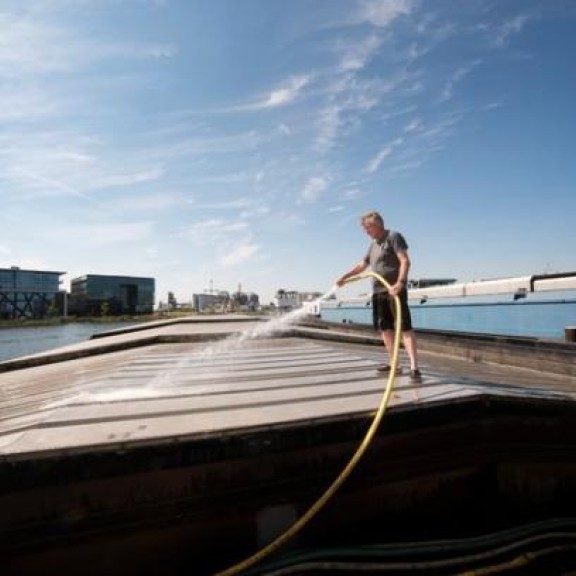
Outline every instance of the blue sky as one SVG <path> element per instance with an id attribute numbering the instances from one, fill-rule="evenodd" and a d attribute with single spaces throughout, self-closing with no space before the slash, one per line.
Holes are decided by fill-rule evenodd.
<path id="1" fill-rule="evenodd" d="M 268 303 L 278 288 L 324 292 L 365 253 L 368 240 L 357 223 L 362 212 L 380 210 L 388 227 L 403 232 L 410 246 L 413 277 L 452 277 L 462 280 L 575 270 L 576 94 L 576 3 L 568 0 L 220 0 L 0 0 L 0 266 L 66 271 L 65 281 L 87 273 L 155 276 L 159 300 L 172 290 L 180 302 L 208 288 L 257 292 Z M 355 294 L 369 287 L 354 285 Z"/>

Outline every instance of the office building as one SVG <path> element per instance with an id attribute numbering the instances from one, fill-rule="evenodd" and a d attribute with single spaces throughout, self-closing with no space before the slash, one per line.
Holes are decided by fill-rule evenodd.
<path id="1" fill-rule="evenodd" d="M 30 318 L 38 319 L 50 314 L 58 315 L 62 313 L 63 294 L 60 290 L 61 277 L 65 272 L 30 270 L 22 269 L 16 266 L 9 268 L 0 268 L 0 318 L 5 319 Z"/>
<path id="2" fill-rule="evenodd" d="M 141 314 L 153 312 L 155 299 L 155 278 L 88 274 L 71 280 L 71 291 L 69 309 L 71 314 L 98 316 L 104 315 Z"/>

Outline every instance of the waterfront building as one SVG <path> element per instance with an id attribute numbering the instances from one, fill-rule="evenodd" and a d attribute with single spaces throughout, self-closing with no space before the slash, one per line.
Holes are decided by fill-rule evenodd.
<path id="1" fill-rule="evenodd" d="M 260 308 L 259 297 L 256 293 L 246 293 L 239 290 L 231 294 L 226 291 L 214 291 L 197 294 L 193 294 L 193 307 L 196 312 L 201 313 L 215 313 L 238 312 L 255 311 Z"/>
<path id="2" fill-rule="evenodd" d="M 285 312 L 301 307 L 301 302 L 299 292 L 292 290 L 287 291 L 283 289 L 279 289 L 275 295 L 273 302 L 277 309 L 281 312 Z"/>
<path id="3" fill-rule="evenodd" d="M 231 304 L 231 308 L 235 311 L 255 311 L 259 309 L 260 305 L 259 300 L 259 296 L 256 294 L 251 292 L 247 293 L 243 292 L 240 289 L 232 294 Z"/>
<path id="4" fill-rule="evenodd" d="M 6 319 L 29 318 L 44 318 L 49 312 L 62 313 L 62 304 L 65 300 L 62 296 L 60 288 L 61 282 L 60 278 L 65 272 L 30 270 L 24 269 L 14 266 L 10 268 L 0 268 L 0 318 Z"/>
<path id="5" fill-rule="evenodd" d="M 212 293 L 205 293 L 193 294 L 192 299 L 193 303 L 192 307 L 197 313 L 224 312 L 228 311 L 230 303 L 230 294 L 226 291 L 220 291 Z"/>
<path id="6" fill-rule="evenodd" d="M 80 315 L 90 315 L 95 316 L 106 315 L 153 313 L 155 297 L 155 278 L 141 277 L 89 274 L 71 280 L 70 312 Z"/>
<path id="7" fill-rule="evenodd" d="M 323 295 L 321 292 L 301 292 L 294 290 L 285 290 L 281 289 L 276 292 L 273 302 L 277 309 L 281 312 L 285 312 L 300 308 L 305 304 L 309 304 L 314 302 Z"/>

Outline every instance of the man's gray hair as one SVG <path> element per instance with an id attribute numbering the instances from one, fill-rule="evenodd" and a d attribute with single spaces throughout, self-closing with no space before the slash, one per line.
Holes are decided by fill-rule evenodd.
<path id="1" fill-rule="evenodd" d="M 361 223 L 364 224 L 367 222 L 371 223 L 375 223 L 383 228 L 384 226 L 384 222 L 382 217 L 379 212 L 375 211 L 371 211 L 364 214 L 361 218 Z"/>

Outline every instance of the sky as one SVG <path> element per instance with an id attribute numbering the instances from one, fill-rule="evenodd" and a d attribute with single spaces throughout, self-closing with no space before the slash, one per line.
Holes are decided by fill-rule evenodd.
<path id="1" fill-rule="evenodd" d="M 263 304 L 271 301 L 278 289 L 327 292 L 338 277 L 363 258 L 369 240 L 358 223 L 363 212 L 380 210 L 387 228 L 403 233 L 409 245 L 412 278 L 447 277 L 464 281 L 576 270 L 576 65 L 576 2 L 569 0 L 137 0 L 0 0 L 0 266 L 65 272 L 63 288 L 84 273 L 155 277 L 157 300 L 166 301 L 169 290 L 183 303 L 208 290 L 256 292 Z M 347 288 L 350 296 L 370 289 L 362 281 Z"/>

